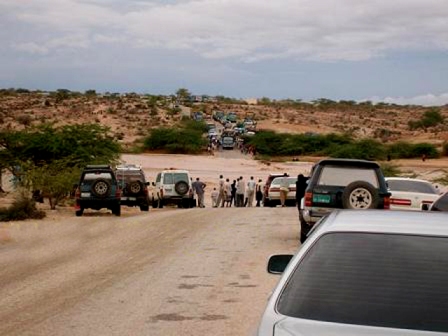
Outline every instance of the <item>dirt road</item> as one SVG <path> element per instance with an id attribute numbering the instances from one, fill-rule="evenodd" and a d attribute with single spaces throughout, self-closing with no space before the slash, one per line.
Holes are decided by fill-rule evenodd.
<path id="1" fill-rule="evenodd" d="M 146 214 L 135 211 L 126 213 L 120 218 L 108 214 L 94 213 L 78 218 L 71 215 L 59 219 L 14 223 L 6 228 L 12 240 L 0 244 L 0 335 L 217 335 L 249 335 L 254 332 L 268 296 L 278 278 L 265 272 L 266 260 L 273 253 L 292 252 L 296 250 L 298 233 L 297 209 L 293 208 L 240 208 L 206 209 L 155 209 Z"/>

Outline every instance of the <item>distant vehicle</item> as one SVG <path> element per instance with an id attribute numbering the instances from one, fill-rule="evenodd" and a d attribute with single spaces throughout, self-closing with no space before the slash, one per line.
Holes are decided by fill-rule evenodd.
<path id="1" fill-rule="evenodd" d="M 229 112 L 226 117 L 228 121 L 232 123 L 236 123 L 238 118 L 238 117 L 235 112 Z"/>
<path id="2" fill-rule="evenodd" d="M 292 336 L 323 335 L 366 336 L 386 336 L 411 335 L 415 336 L 446 335 L 448 331 L 448 303 L 445 299 L 447 291 L 448 267 L 448 216 L 443 213 L 428 213 L 399 211 L 389 212 L 373 210 L 336 210 L 319 222 L 306 242 L 295 255 L 275 255 L 269 258 L 268 273 L 283 275 L 272 293 L 259 325 L 257 336 L 287 335 Z"/>
<path id="3" fill-rule="evenodd" d="M 204 118 L 202 112 L 194 112 L 192 116 L 193 120 L 198 121 L 203 121 Z"/>
<path id="4" fill-rule="evenodd" d="M 269 206 L 269 189 L 272 182 L 275 178 L 284 176 L 284 173 L 273 173 L 269 174 L 264 184 L 263 194 L 263 198 L 262 203 L 263 201 L 263 206 Z"/>
<path id="5" fill-rule="evenodd" d="M 75 185 L 76 189 L 75 194 L 75 212 L 76 216 L 82 216 L 84 210 L 90 208 L 90 209 L 99 210 L 103 208 L 106 208 L 110 210 L 117 216 L 121 216 L 121 190 L 113 169 L 108 165 L 87 165 L 83 170 L 81 174 L 79 184 Z"/>
<path id="6" fill-rule="evenodd" d="M 213 115 L 213 119 L 216 121 L 221 121 L 225 114 L 223 113 L 225 112 L 219 111 L 215 111 Z"/>
<path id="7" fill-rule="evenodd" d="M 150 201 L 148 190 L 149 182 L 146 181 L 145 175 L 140 165 L 128 164 L 126 165 L 120 165 L 116 167 L 115 174 L 122 192 L 121 201 L 121 205 L 125 205 L 131 207 L 139 207 L 141 211 L 149 211 Z"/>
<path id="8" fill-rule="evenodd" d="M 268 203 L 266 206 L 274 207 L 280 204 L 280 184 L 283 177 L 276 177 L 271 183 L 268 192 Z M 295 177 L 288 177 L 289 185 L 289 190 L 286 199 L 286 204 L 295 205 L 296 197 L 296 188 L 297 176 Z"/>
<path id="9" fill-rule="evenodd" d="M 216 126 L 214 122 L 207 122 L 206 124 L 208 132 L 209 131 L 213 129 L 216 129 Z"/>
<path id="10" fill-rule="evenodd" d="M 440 193 L 430 182 L 423 180 L 409 178 L 395 177 L 388 177 L 386 180 L 390 193 L 391 191 L 390 206 L 390 210 L 409 210 L 418 211 L 422 210 L 423 203 L 429 206 L 440 196 Z"/>
<path id="11" fill-rule="evenodd" d="M 307 234 L 316 222 L 336 209 L 390 209 L 390 192 L 388 191 L 385 179 L 378 163 L 370 161 L 345 159 L 324 159 L 315 164 L 313 168 L 313 173 L 309 180 L 305 195 L 301 202 L 299 217 L 301 228 L 301 242 L 305 241 Z"/>
<path id="12" fill-rule="evenodd" d="M 235 137 L 232 135 L 226 134 L 228 135 L 223 135 L 221 139 L 222 144 L 222 148 L 225 149 L 234 149 L 236 143 L 235 141 Z"/>

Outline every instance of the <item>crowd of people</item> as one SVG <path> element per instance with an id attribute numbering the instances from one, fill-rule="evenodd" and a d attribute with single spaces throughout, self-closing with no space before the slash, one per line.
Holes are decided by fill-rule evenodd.
<path id="1" fill-rule="evenodd" d="M 246 182 L 243 176 L 233 180 L 220 175 L 218 183 L 218 187 L 214 187 L 211 193 L 211 201 L 212 207 L 254 207 L 259 207 L 262 205 L 264 184 L 261 179 L 256 180 L 252 175 Z M 198 178 L 191 184 L 197 201 L 197 206 L 201 208 L 205 208 L 205 192 L 206 184 Z M 304 196 L 308 178 L 299 173 L 296 184 L 296 193 L 295 197 L 298 205 L 300 205 L 300 201 Z M 289 185 L 280 185 L 280 198 L 282 207 L 286 205 L 286 197 L 289 191 Z M 285 172 L 284 176 L 286 182 L 288 176 Z"/>

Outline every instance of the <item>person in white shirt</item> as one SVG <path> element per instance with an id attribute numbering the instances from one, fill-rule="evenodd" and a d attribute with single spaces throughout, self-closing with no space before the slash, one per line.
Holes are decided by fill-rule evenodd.
<path id="1" fill-rule="evenodd" d="M 212 207 L 217 207 L 217 202 L 219 193 L 216 188 L 214 188 L 211 194 L 212 203 Z"/>
<path id="2" fill-rule="evenodd" d="M 244 207 L 244 202 L 245 188 L 245 184 L 244 180 L 242 176 L 240 176 L 239 180 L 237 183 L 237 207 Z"/>
<path id="3" fill-rule="evenodd" d="M 249 181 L 247 183 L 247 193 L 248 203 L 248 207 L 252 207 L 255 194 L 255 191 L 256 183 L 253 176 L 251 176 Z"/>
<path id="4" fill-rule="evenodd" d="M 218 197 L 216 205 L 219 207 L 220 204 L 223 204 L 220 206 L 224 207 L 224 196 L 225 198 L 224 191 L 224 183 L 225 181 L 222 174 L 221 176 L 220 174 L 219 179 L 220 177 L 219 182 Z"/>

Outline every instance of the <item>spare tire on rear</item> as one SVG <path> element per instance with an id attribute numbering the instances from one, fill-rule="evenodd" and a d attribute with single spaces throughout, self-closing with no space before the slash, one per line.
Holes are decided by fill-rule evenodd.
<path id="1" fill-rule="evenodd" d="M 92 185 L 91 190 L 94 195 L 98 197 L 104 197 L 102 198 L 109 196 L 111 188 L 110 184 L 107 180 L 103 179 L 97 179 Z"/>
<path id="2" fill-rule="evenodd" d="M 132 181 L 134 182 L 130 182 L 127 187 L 129 193 L 134 194 L 139 194 L 142 190 L 143 189 L 142 184 L 140 181 Z"/>
<path id="3" fill-rule="evenodd" d="M 186 195 L 189 190 L 189 186 L 187 182 L 183 181 L 178 181 L 175 185 L 174 187 L 176 192 L 180 195 Z"/>
<path id="4" fill-rule="evenodd" d="M 377 189 L 371 184 L 367 182 L 363 181 L 355 181 L 346 186 L 344 191 L 342 195 L 342 204 L 344 209 L 374 209 L 378 207 L 379 201 L 379 197 Z"/>

